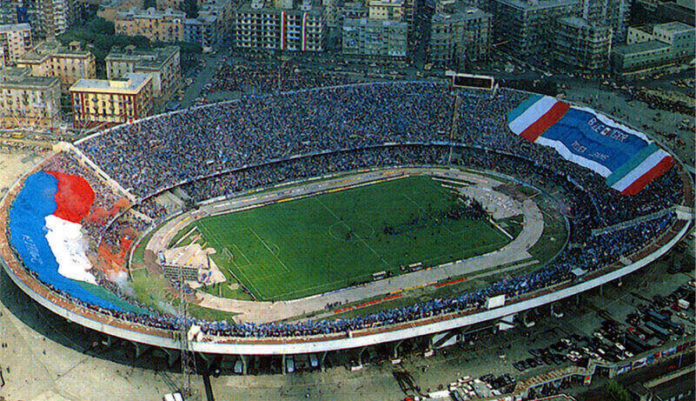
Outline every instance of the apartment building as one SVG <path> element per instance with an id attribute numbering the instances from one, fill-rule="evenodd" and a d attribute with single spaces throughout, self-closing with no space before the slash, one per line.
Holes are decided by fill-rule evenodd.
<path id="1" fill-rule="evenodd" d="M 612 30 L 612 44 L 614 45 L 625 42 L 629 23 L 632 0 L 582 0 L 582 13 L 581 17 L 586 20 L 589 24 L 594 26 L 601 25 L 610 27 Z"/>
<path id="2" fill-rule="evenodd" d="M 486 59 L 490 51 L 491 29 L 492 19 L 491 15 L 477 8 L 467 6 L 460 2 L 448 1 L 437 8 L 431 22 L 430 41 L 427 48 L 429 61 L 437 65 L 455 68 L 460 68 L 470 61 L 477 61 Z"/>
<path id="3" fill-rule="evenodd" d="M 234 5 L 231 0 L 208 0 L 199 6 L 199 17 L 216 17 L 216 25 L 217 35 L 221 38 L 225 37 L 231 34 L 233 26 L 232 25 L 232 17 L 234 10 Z"/>
<path id="4" fill-rule="evenodd" d="M 202 5 L 196 18 L 187 18 L 183 11 L 172 9 L 160 10 L 153 8 L 142 10 L 134 8 L 117 13 L 114 21 L 116 33 L 133 36 L 142 35 L 153 41 L 172 42 L 181 41 L 198 44 L 202 46 L 212 46 L 216 44 L 222 35 L 227 34 L 231 29 L 231 5 L 230 0 L 213 0 Z"/>
<path id="5" fill-rule="evenodd" d="M 307 51 L 316 52 L 324 50 L 324 44 L 326 28 L 324 9 L 319 3 L 308 0 L 301 2 L 282 4 L 278 7 L 270 3 L 266 3 L 262 0 L 251 0 L 253 2 L 240 5 L 234 13 L 233 18 L 234 31 L 233 38 L 234 46 L 240 48 L 267 50 L 296 51 Z M 288 8 L 291 4 L 293 8 Z"/>
<path id="6" fill-rule="evenodd" d="M 184 0 L 156 0 L 155 4 L 157 9 L 159 10 L 174 9 L 178 10 L 182 9 L 183 3 L 184 5 Z M 196 3 L 199 8 L 206 0 L 197 0 Z"/>
<path id="7" fill-rule="evenodd" d="M 369 0 L 367 4 L 368 10 L 368 17 L 372 20 L 390 20 L 404 22 L 405 20 L 405 0 Z"/>
<path id="8" fill-rule="evenodd" d="M 111 51 L 106 57 L 107 79 L 111 80 L 123 77 L 129 73 L 142 73 L 151 75 L 153 99 L 157 102 L 164 102 L 176 91 L 180 84 L 181 80 L 180 51 L 179 47 L 175 46 L 143 50 L 137 50 L 131 45 L 122 50 L 116 49 Z"/>
<path id="9" fill-rule="evenodd" d="M 347 55 L 355 55 L 370 58 L 387 58 L 402 59 L 406 57 L 408 48 L 407 35 L 407 26 L 405 22 L 389 20 L 382 20 L 364 19 L 346 19 L 343 24 L 342 39 L 342 52 Z"/>
<path id="10" fill-rule="evenodd" d="M 500 43 L 503 50 L 524 58 L 534 58 L 548 54 L 548 50 L 551 46 L 555 35 L 556 19 L 564 17 L 581 16 L 581 0 L 492 0 L 488 5 L 488 12 L 495 16 L 493 20 L 493 30 L 495 43 Z"/>
<path id="11" fill-rule="evenodd" d="M 53 38 L 59 36 L 64 33 L 73 22 L 77 13 L 76 8 L 79 3 L 75 0 L 36 0 L 36 8 L 39 12 L 39 18 L 40 26 L 38 29 L 44 34 L 46 38 Z"/>
<path id="12" fill-rule="evenodd" d="M 197 44 L 203 47 L 211 47 L 216 44 L 219 38 L 218 18 L 213 15 L 200 15 L 194 19 L 185 19 L 183 27 L 183 41 Z"/>
<path id="13" fill-rule="evenodd" d="M 676 2 L 670 1 L 659 4 L 654 14 L 652 14 L 656 21 L 665 22 L 677 21 L 692 26 L 696 26 L 696 3 L 692 0 L 677 0 Z"/>
<path id="14" fill-rule="evenodd" d="M 31 26 L 25 22 L 21 24 L 0 25 L 0 48 L 2 48 L 3 58 L 0 62 L 3 65 L 11 64 L 15 62 L 18 57 L 23 55 L 32 49 L 32 39 Z"/>
<path id="15" fill-rule="evenodd" d="M 0 127 L 5 129 L 16 128 L 28 128 L 43 129 L 52 127 L 60 122 L 60 82 L 58 78 L 52 77 L 34 77 L 30 75 L 30 70 L 25 68 L 5 68 L 0 71 Z"/>
<path id="16" fill-rule="evenodd" d="M 17 13 L 18 3 L 16 0 L 8 0 L 4 1 L 0 1 L 0 25 L 6 25 L 15 24 L 19 22 L 17 17 Z"/>
<path id="17" fill-rule="evenodd" d="M 653 34 L 656 40 L 667 43 L 671 46 L 671 56 L 676 59 L 694 56 L 695 31 L 695 27 L 676 21 L 662 24 L 656 24 L 653 28 Z"/>
<path id="18" fill-rule="evenodd" d="M 162 41 L 167 42 L 180 41 L 184 41 L 184 23 L 186 19 L 186 14 L 182 11 L 172 9 L 160 10 L 153 8 L 142 10 L 135 8 L 117 13 L 114 22 L 116 34 L 131 35 L 131 36 L 142 35 L 153 41 Z"/>
<path id="19" fill-rule="evenodd" d="M 368 18 L 368 10 L 366 6 L 361 2 L 352 1 L 350 2 L 345 2 L 338 8 L 337 13 L 337 24 L 341 27 L 346 19 L 359 19 Z"/>
<path id="20" fill-rule="evenodd" d="M 71 42 L 68 46 L 64 46 L 57 42 L 53 41 L 47 41 L 39 44 L 31 51 L 17 58 L 16 63 L 18 67 L 27 68 L 31 69 L 31 75 L 37 77 L 57 77 L 61 82 L 64 89 L 66 89 L 80 79 L 96 78 L 96 68 L 95 57 L 90 51 L 81 49 L 79 42 Z"/>
<path id="21" fill-rule="evenodd" d="M 553 49 L 556 60 L 569 67 L 587 71 L 594 71 L 606 68 L 609 61 L 612 39 L 612 28 L 604 25 L 593 24 L 584 19 L 576 17 L 565 17 L 557 20 L 557 33 Z"/>
<path id="22" fill-rule="evenodd" d="M 624 75 L 646 75 L 670 65 L 692 59 L 694 55 L 695 28 L 682 22 L 672 22 L 642 27 L 629 27 L 627 37 L 627 44 L 615 47 L 611 56 L 612 67 L 615 72 Z"/>
<path id="23" fill-rule="evenodd" d="M 612 68 L 615 73 L 628 76 L 648 74 L 653 71 L 664 66 L 672 61 L 671 54 L 671 47 L 666 43 L 654 40 L 628 45 L 624 45 L 618 46 L 612 50 L 611 57 Z"/>
<path id="24" fill-rule="evenodd" d="M 694 42 L 696 29 L 692 26 L 679 22 L 674 21 L 672 22 L 645 26 L 629 27 L 626 44 L 631 45 L 654 40 L 669 44 L 671 48 L 671 54 L 674 59 L 688 57 L 694 55 Z"/>
<path id="25" fill-rule="evenodd" d="M 134 73 L 127 73 L 123 77 L 110 80 L 80 79 L 69 90 L 73 114 L 73 127 L 88 127 L 100 125 L 109 126 L 130 122 L 150 115 L 153 107 L 152 90 L 152 79 L 150 74 Z"/>

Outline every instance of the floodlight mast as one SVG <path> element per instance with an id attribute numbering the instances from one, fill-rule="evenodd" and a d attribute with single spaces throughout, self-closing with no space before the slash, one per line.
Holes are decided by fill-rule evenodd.
<path id="1" fill-rule="evenodd" d="M 182 382 L 181 391 L 184 396 L 189 396 L 191 393 L 191 381 L 190 377 L 192 368 L 191 364 L 195 364 L 195 356 L 191 354 L 191 348 L 189 342 L 188 335 L 190 327 L 188 320 L 188 302 L 184 288 L 184 283 L 183 266 L 178 266 L 178 271 L 179 275 L 178 279 L 179 283 L 179 303 L 178 308 L 179 315 L 183 320 L 180 326 L 180 355 L 182 378 Z"/>
<path id="2" fill-rule="evenodd" d="M 459 112 L 461 104 L 461 97 L 458 91 L 455 91 L 455 100 L 454 109 L 452 115 L 452 119 L 450 129 L 450 139 L 448 160 L 448 164 L 451 164 L 452 160 L 454 140 L 457 134 L 459 116 Z"/>

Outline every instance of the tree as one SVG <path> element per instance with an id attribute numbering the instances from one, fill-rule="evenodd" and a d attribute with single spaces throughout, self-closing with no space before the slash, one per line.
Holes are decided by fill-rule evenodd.
<path id="1" fill-rule="evenodd" d="M 140 35 L 134 36 L 119 34 L 115 34 L 115 30 L 113 22 L 107 21 L 102 18 L 98 17 L 79 25 L 73 26 L 58 38 L 62 44 L 66 45 L 73 41 L 78 41 L 84 49 L 89 49 L 94 54 L 97 66 L 97 77 L 105 77 L 106 72 L 105 63 L 105 57 L 111 51 L 114 46 L 118 47 L 122 49 L 127 46 L 132 45 L 139 49 L 149 49 L 153 47 L 159 47 L 174 44 L 180 47 L 181 51 L 181 65 L 185 72 L 194 66 L 199 62 L 197 56 L 203 51 L 200 45 L 182 42 L 169 43 L 163 42 L 151 42 L 147 37 Z"/>
<path id="2" fill-rule="evenodd" d="M 617 382 L 611 379 L 604 388 L 605 392 L 611 401 L 633 401 L 627 389 L 623 386 Z"/>
<path id="3" fill-rule="evenodd" d="M 182 9 L 186 14 L 187 18 L 197 18 L 198 16 L 198 8 L 197 1 L 195 0 L 184 0 L 181 5 Z"/>
<path id="4" fill-rule="evenodd" d="M 97 17 L 87 23 L 87 27 L 88 31 L 94 34 L 111 35 L 115 35 L 115 26 L 112 21 L 108 21 L 101 17 Z"/>

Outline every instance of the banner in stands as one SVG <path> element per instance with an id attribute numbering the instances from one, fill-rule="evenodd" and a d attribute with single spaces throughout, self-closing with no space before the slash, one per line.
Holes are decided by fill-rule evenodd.
<path id="1" fill-rule="evenodd" d="M 507 115 L 509 126 L 512 132 L 532 142 L 555 149 L 561 156 L 570 161 L 592 170 L 606 178 L 607 185 L 626 195 L 635 195 L 652 181 L 668 170 L 674 163 L 672 157 L 641 133 L 615 122 L 591 109 L 573 106 L 548 96 L 532 95 Z"/>
<path id="2" fill-rule="evenodd" d="M 488 298 L 487 305 L 487 309 L 491 309 L 503 306 L 505 303 L 505 294 L 495 296 Z"/>
<path id="3" fill-rule="evenodd" d="M 76 298 L 101 306 L 121 310 L 111 302 L 107 301 L 88 289 L 90 284 L 97 289 L 95 277 L 90 272 L 92 266 L 86 254 L 87 242 L 83 237 L 81 221 L 88 213 L 94 201 L 95 194 L 88 182 L 82 177 L 54 172 L 39 171 L 26 178 L 24 186 L 13 203 L 9 213 L 9 228 L 12 244 L 26 267 L 37 275 L 40 280 Z"/>

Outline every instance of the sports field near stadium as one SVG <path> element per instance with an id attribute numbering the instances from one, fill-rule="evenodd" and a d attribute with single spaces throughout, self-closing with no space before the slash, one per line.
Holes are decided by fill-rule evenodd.
<path id="1" fill-rule="evenodd" d="M 401 275 L 403 267 L 420 263 L 424 266 L 433 266 L 490 252 L 507 244 L 509 240 L 487 220 L 453 216 L 461 203 L 452 189 L 428 176 L 411 176 L 269 205 L 202 219 L 194 224 L 208 245 L 217 251 L 212 257 L 229 278 L 232 274 L 259 300 L 288 300 L 330 291 L 371 279 L 374 273 L 387 272 Z"/>

